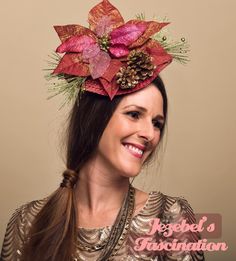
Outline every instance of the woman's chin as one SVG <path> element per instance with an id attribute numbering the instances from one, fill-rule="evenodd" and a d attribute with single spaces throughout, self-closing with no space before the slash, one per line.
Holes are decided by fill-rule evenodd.
<path id="1" fill-rule="evenodd" d="M 121 175 L 129 178 L 133 178 L 135 177 L 140 173 L 141 169 L 139 168 L 133 169 L 135 168 L 130 169 L 130 170 L 127 168 L 126 168 L 120 173 L 122 173 Z"/>

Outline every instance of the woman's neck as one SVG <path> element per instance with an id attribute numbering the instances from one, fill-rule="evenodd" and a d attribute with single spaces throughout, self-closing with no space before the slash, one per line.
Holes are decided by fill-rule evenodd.
<path id="1" fill-rule="evenodd" d="M 95 164 L 94 162 L 89 162 L 79 171 L 79 178 L 75 188 L 75 193 L 78 210 L 79 212 L 84 211 L 91 215 L 95 215 L 106 211 L 106 212 L 119 209 L 121 207 L 123 200 L 125 196 L 128 191 L 129 183 L 129 178 L 119 175 L 115 175 L 107 169 L 103 169 Z"/>

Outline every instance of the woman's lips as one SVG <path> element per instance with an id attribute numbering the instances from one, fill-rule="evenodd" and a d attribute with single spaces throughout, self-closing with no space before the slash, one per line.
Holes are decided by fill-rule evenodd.
<path id="1" fill-rule="evenodd" d="M 138 158 L 142 158 L 144 151 L 145 150 L 140 149 L 141 145 L 139 145 L 139 148 L 135 145 L 128 143 L 123 143 L 123 146 L 134 156 Z"/>

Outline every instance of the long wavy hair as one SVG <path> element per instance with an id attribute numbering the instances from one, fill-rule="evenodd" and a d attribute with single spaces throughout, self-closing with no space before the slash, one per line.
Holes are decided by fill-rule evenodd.
<path id="1" fill-rule="evenodd" d="M 59 188 L 49 196 L 48 200 L 34 219 L 22 252 L 22 260 L 27 261 L 71 261 L 75 257 L 76 247 L 77 230 L 76 203 L 73 188 L 78 178 L 79 172 L 82 167 L 90 158 L 98 146 L 99 142 L 104 130 L 123 96 L 117 96 L 111 101 L 106 97 L 91 93 L 86 92 L 78 96 L 79 102 L 75 102 L 69 115 L 69 121 L 66 133 L 66 160 L 67 168 L 63 173 L 64 178 Z M 166 91 L 163 82 L 159 76 L 152 82 L 162 94 L 163 102 L 163 111 L 165 120 L 167 117 L 167 108 L 168 108 Z M 164 133 L 166 123 L 166 119 L 160 134 L 160 141 L 162 140 Z"/>

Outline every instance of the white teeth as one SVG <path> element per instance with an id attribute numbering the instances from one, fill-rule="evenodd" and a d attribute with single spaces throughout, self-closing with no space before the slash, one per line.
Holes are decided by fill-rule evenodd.
<path id="1" fill-rule="evenodd" d="M 141 155 L 143 154 L 143 151 L 131 145 L 124 144 L 126 145 L 124 146 L 131 150 Z"/>

